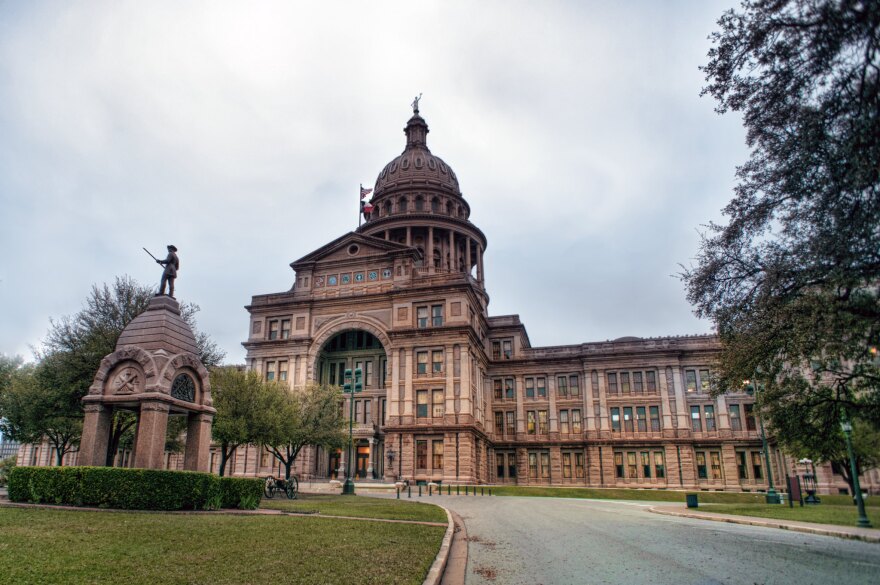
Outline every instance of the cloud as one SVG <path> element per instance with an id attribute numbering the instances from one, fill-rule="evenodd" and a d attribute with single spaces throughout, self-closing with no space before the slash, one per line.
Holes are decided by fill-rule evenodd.
<path id="1" fill-rule="evenodd" d="M 569 343 L 621 336 L 706 332 L 710 325 L 691 316 L 680 282 L 668 276 L 697 252 L 696 226 L 716 218 L 731 192 L 734 165 L 746 158 L 739 120 L 714 115 L 710 99 L 699 97 L 708 36 L 724 3 L 443 2 L 310 3 L 266 2 L 162 2 L 0 3 L 0 244 L 6 252 L 0 267 L 0 302 L 4 308 L 0 353 L 25 353 L 44 336 L 50 318 L 77 311 L 92 284 L 126 273 L 145 283 L 157 283 L 160 275 L 140 247 L 160 250 L 171 241 L 181 249 L 180 297 L 200 304 L 199 325 L 220 343 L 233 363 L 242 361 L 250 295 L 287 290 L 293 278 L 288 263 L 357 226 L 357 184 L 370 184 L 384 164 L 401 151 L 409 100 L 423 91 L 422 112 L 431 127 L 429 146 L 456 169 L 475 222 L 489 237 L 486 264 L 492 314 L 520 312 L 535 345 Z"/>

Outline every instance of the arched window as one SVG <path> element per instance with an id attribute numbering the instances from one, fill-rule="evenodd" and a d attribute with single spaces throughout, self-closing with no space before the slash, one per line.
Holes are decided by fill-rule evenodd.
<path id="1" fill-rule="evenodd" d="M 453 214 L 453 205 L 451 202 L 447 202 L 446 207 L 446 214 L 450 216 L 454 215 Z"/>
<path id="2" fill-rule="evenodd" d="M 435 249 L 433 253 L 434 258 L 433 262 L 435 269 L 439 269 L 441 266 L 441 255 L 440 251 Z"/>
<path id="3" fill-rule="evenodd" d="M 401 212 L 406 212 L 408 208 L 408 202 L 406 197 L 401 197 L 398 202 L 398 211 Z"/>
<path id="4" fill-rule="evenodd" d="M 438 198 L 434 197 L 431 201 L 431 212 L 436 213 L 440 211 L 440 202 Z"/>
<path id="5" fill-rule="evenodd" d="M 421 196 L 417 196 L 415 200 L 415 211 L 423 211 L 424 209 L 424 200 Z"/>
<path id="6" fill-rule="evenodd" d="M 384 211 L 385 209 L 384 215 L 388 216 L 392 214 L 392 205 L 391 201 L 389 201 L 385 204 Z"/>
<path id="7" fill-rule="evenodd" d="M 458 217 L 462 218 L 464 217 L 463 208 L 460 206 L 458 206 L 458 208 L 457 213 Z"/>

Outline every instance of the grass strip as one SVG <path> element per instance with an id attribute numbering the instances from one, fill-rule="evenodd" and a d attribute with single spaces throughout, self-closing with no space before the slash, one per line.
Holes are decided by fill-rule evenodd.
<path id="1" fill-rule="evenodd" d="M 351 496 L 320 494 L 300 494 L 296 500 L 291 500 L 275 498 L 271 500 L 263 499 L 260 507 L 300 513 L 308 513 L 365 518 L 439 522 L 445 523 L 447 519 L 444 511 L 439 507 L 429 504 L 402 500 L 373 498 L 364 496 Z"/>
<path id="2" fill-rule="evenodd" d="M 524 486 L 497 486 L 491 486 L 491 492 L 493 496 L 546 497 L 627 500 L 665 502 L 685 502 L 685 494 L 696 493 L 700 503 L 759 504 L 765 502 L 765 494 L 760 492 L 717 492 L 693 490 L 689 491 L 680 491 L 652 489 L 553 487 L 545 486 L 532 487 Z M 846 495 L 821 495 L 822 503 L 845 505 L 851 502 L 851 497 Z M 880 506 L 880 498 L 874 497 L 866 499 L 866 506 Z M 451 494 L 456 495 L 456 486 L 451 486 Z M 447 495 L 448 487 L 443 486 L 443 495 Z M 460 495 L 464 494 L 465 486 L 460 486 Z M 487 494 L 490 486 L 482 486 Z"/>
<path id="3" fill-rule="evenodd" d="M 0 574 L 3 582 L 23 585 L 100 583 L 135 585 L 248 584 L 281 583 L 301 585 L 330 583 L 389 584 L 421 584 L 441 544 L 445 528 L 411 524 L 367 523 L 363 521 L 285 516 L 144 514 L 0 508 Z"/>
<path id="4" fill-rule="evenodd" d="M 858 517 L 857 508 L 851 505 L 834 505 L 822 503 L 823 504 L 800 507 L 796 504 L 791 509 L 786 505 L 730 505 L 724 504 L 707 506 L 698 510 L 709 512 L 765 518 L 847 526 L 855 526 Z M 868 517 L 874 527 L 880 527 L 880 507 L 865 508 Z"/>

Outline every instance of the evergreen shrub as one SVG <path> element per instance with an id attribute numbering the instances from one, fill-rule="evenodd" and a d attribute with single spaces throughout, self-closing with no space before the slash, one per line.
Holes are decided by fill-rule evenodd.
<path id="1" fill-rule="evenodd" d="M 184 510 L 217 509 L 221 507 L 240 507 L 243 503 L 254 509 L 259 503 L 262 481 L 258 479 L 236 479 L 231 483 L 210 473 L 162 470 L 102 467 L 17 467 L 10 471 L 8 490 L 10 501 L 139 510 Z M 253 501 L 253 494 L 257 494 L 256 506 Z"/>

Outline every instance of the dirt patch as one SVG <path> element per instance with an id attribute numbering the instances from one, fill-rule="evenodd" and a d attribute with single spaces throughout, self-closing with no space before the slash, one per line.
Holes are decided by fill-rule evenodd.
<path id="1" fill-rule="evenodd" d="M 497 577 L 497 572 L 494 568 L 488 567 L 477 567 L 474 572 L 487 580 L 494 581 Z"/>
<path id="2" fill-rule="evenodd" d="M 482 545 L 488 548 L 494 549 L 497 545 L 497 543 L 491 541 L 485 540 L 480 537 L 476 535 L 466 537 L 466 541 L 471 542 Z"/>

